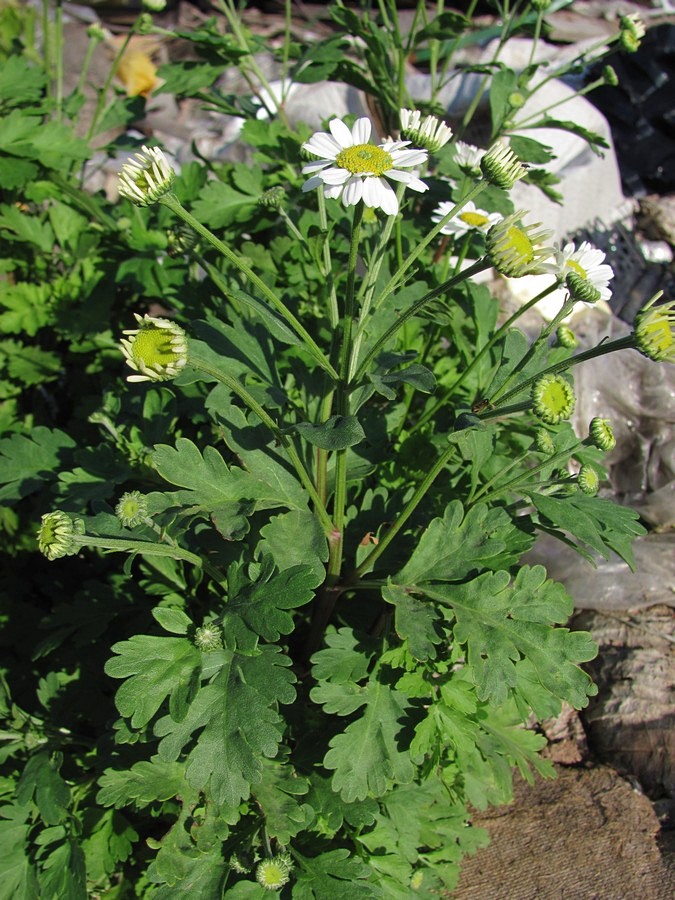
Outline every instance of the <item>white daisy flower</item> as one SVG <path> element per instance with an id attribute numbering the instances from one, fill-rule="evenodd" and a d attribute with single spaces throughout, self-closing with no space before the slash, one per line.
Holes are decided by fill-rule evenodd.
<path id="1" fill-rule="evenodd" d="M 441 149 L 452 137 L 452 130 L 443 122 L 437 118 L 430 115 L 422 119 L 421 114 L 418 110 L 400 109 L 401 132 L 405 138 L 409 139 L 417 145 L 426 149 L 430 152 L 434 153 Z"/>
<path id="2" fill-rule="evenodd" d="M 480 164 L 485 152 L 474 145 L 466 143 L 458 140 L 455 145 L 456 151 L 454 159 L 459 168 L 467 174 L 478 176 L 481 174 Z"/>
<path id="3" fill-rule="evenodd" d="M 608 301 L 612 293 L 608 286 L 609 281 L 615 276 L 610 265 L 604 263 L 605 253 L 594 247 L 588 242 L 584 240 L 576 250 L 574 243 L 567 243 L 557 255 L 561 273 L 563 278 L 572 273 L 586 280 L 598 291 L 602 300 Z"/>
<path id="4" fill-rule="evenodd" d="M 119 179 L 119 194 L 128 199 L 138 206 L 147 206 L 155 203 L 170 191 L 176 174 L 163 152 L 157 147 L 148 147 L 144 145 L 138 153 L 124 164 Z"/>
<path id="5" fill-rule="evenodd" d="M 426 191 L 429 187 L 411 172 L 405 170 L 420 166 L 426 162 L 428 155 L 425 150 L 406 149 L 410 142 L 387 140 L 376 146 L 369 142 L 372 127 L 370 120 L 364 117 L 356 120 L 351 130 L 337 117 L 329 122 L 330 134 L 318 131 L 303 145 L 303 149 L 321 158 L 303 165 L 303 174 L 312 173 L 301 189 L 307 191 L 323 186 L 324 196 L 331 199 L 342 197 L 343 206 L 351 206 L 362 200 L 367 207 L 382 209 L 388 215 L 395 215 L 399 209 L 396 193 L 385 179 L 402 183 L 411 189 L 420 192 Z"/>
<path id="6" fill-rule="evenodd" d="M 498 213 L 489 213 L 483 209 L 478 209 L 472 201 L 468 201 L 462 210 L 458 213 L 443 226 L 441 233 L 458 237 L 473 229 L 485 232 L 493 225 L 501 222 L 503 217 Z M 432 215 L 432 221 L 438 223 L 457 205 L 452 202 L 445 201 L 440 203 Z"/>

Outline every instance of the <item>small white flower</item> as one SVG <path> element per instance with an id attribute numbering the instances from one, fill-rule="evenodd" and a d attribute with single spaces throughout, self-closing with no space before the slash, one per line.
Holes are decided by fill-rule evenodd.
<path id="1" fill-rule="evenodd" d="M 557 252 L 557 260 L 560 266 L 561 274 L 564 279 L 569 273 L 573 273 L 589 282 L 600 294 L 600 299 L 608 301 L 612 293 L 608 286 L 609 281 L 615 276 L 610 265 L 604 263 L 605 253 L 594 247 L 589 242 L 585 241 L 575 250 L 575 243 L 567 243 L 562 250 Z"/>
<path id="2" fill-rule="evenodd" d="M 401 129 L 402 135 L 418 146 L 426 149 L 430 152 L 435 153 L 445 145 L 452 137 L 452 130 L 437 118 L 430 115 L 422 119 L 421 114 L 418 110 L 401 109 L 400 113 Z"/>
<path id="3" fill-rule="evenodd" d="M 376 146 L 369 142 L 372 126 L 369 120 L 364 117 L 357 120 L 351 130 L 337 117 L 329 122 L 330 134 L 318 131 L 303 145 L 303 149 L 321 158 L 303 165 L 303 174 L 312 174 L 301 190 L 306 191 L 323 186 L 324 196 L 331 199 L 341 198 L 344 206 L 356 205 L 361 199 L 367 207 L 382 209 L 388 215 L 395 215 L 399 209 L 396 193 L 385 179 L 402 183 L 411 189 L 420 192 L 426 191 L 429 187 L 411 172 L 405 170 L 420 166 L 427 161 L 428 155 L 425 150 L 406 149 L 410 142 L 387 140 Z"/>
<path id="4" fill-rule="evenodd" d="M 480 163 L 485 151 L 473 145 L 458 140 L 455 145 L 456 151 L 454 159 L 458 167 L 467 174 L 478 176 L 481 174 Z"/>
<path id="5" fill-rule="evenodd" d="M 142 146 L 142 152 L 136 154 L 136 159 L 131 159 L 123 166 L 119 181 L 119 193 L 139 206 L 146 206 L 156 203 L 159 199 L 170 191 L 176 173 L 169 163 L 161 149 L 156 147 L 150 148 Z"/>
<path id="6" fill-rule="evenodd" d="M 501 221 L 503 217 L 498 213 L 490 213 L 476 207 L 472 201 L 468 201 L 460 212 L 458 213 L 443 226 L 440 233 L 458 237 L 465 234 L 471 230 L 478 230 L 484 233 L 493 225 Z M 445 201 L 440 203 L 432 215 L 432 221 L 438 223 L 457 205 L 452 202 Z"/>

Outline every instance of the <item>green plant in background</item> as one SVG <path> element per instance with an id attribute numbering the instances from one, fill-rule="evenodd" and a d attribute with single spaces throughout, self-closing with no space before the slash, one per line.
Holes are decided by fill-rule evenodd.
<path id="1" fill-rule="evenodd" d="M 47 85 L 46 73 L 19 52 L 9 57 L 25 93 L 5 88 L 0 168 L 7 199 L 0 212 L 0 238 L 9 249 L 0 301 L 7 330 L 2 484 L 14 571 L 4 586 L 0 840 L 1 897 L 313 897 L 434 897 L 454 886 L 462 856 L 485 844 L 485 834 L 470 825 L 470 810 L 509 801 L 512 773 L 552 775 L 535 722 L 557 714 L 563 701 L 581 709 L 596 690 L 580 666 L 596 653 L 589 635 L 566 629 L 573 602 L 542 568 L 520 563 L 540 532 L 553 534 L 589 558 L 617 553 L 632 566 L 631 539 L 644 531 L 634 513 L 596 495 L 614 439 L 610 423 L 597 417 L 579 439 L 568 422 L 575 403 L 572 367 L 611 350 L 632 347 L 654 359 L 674 360 L 672 304 L 648 303 L 629 337 L 574 354 L 575 338 L 562 322 L 576 304 L 610 296 L 611 268 L 591 245 L 552 247 L 549 234 L 510 204 L 513 183 L 531 176 L 516 148 L 549 154 L 538 145 L 504 141 L 508 120 L 498 65 L 489 96 L 495 140 L 485 152 L 458 142 L 446 124 L 404 95 L 403 64 L 412 51 L 426 52 L 437 92 L 468 18 L 418 7 L 410 34 L 402 39 L 394 4 L 380 4 L 378 20 L 335 5 L 336 38 L 302 48 L 291 41 L 290 6 L 280 58 L 283 79 L 339 77 L 373 94 L 389 137 L 377 141 L 371 120 L 328 116 L 324 131 L 289 126 L 253 55 L 260 45 L 226 2 L 227 35 L 214 20 L 183 34 L 207 62 L 166 67 L 166 90 L 187 76 L 183 91 L 224 112 L 242 114 L 250 163 L 187 163 L 178 171 L 158 146 L 137 147 L 120 174 L 118 204 L 82 190 L 81 167 L 91 150 L 67 125 L 80 100 Z M 548 272 L 551 286 L 501 323 L 495 299 L 474 277 L 491 266 L 512 277 Z M 228 97 L 209 85 L 233 61 L 278 118 L 261 121 L 254 100 Z M 567 288 L 559 313 L 532 342 L 515 326 L 523 313 L 560 286 Z M 542 30 L 544 2 L 505 8 L 501 44 L 523 24 Z M 109 97 L 110 79 L 95 102 L 90 138 L 113 116 L 134 115 L 126 99 Z M 343 54 L 349 32 L 365 41 L 365 64 Z"/>

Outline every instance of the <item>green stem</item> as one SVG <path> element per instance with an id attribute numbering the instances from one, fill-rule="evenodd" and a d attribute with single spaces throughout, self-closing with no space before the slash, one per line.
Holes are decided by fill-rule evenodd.
<path id="1" fill-rule="evenodd" d="M 55 66 L 56 67 L 55 74 L 56 85 L 55 94 L 55 106 L 56 120 L 61 122 L 63 103 L 63 79 L 64 75 L 63 58 L 63 17 L 62 0 L 56 0 L 55 9 L 55 28 L 54 32 Z"/>
<path id="2" fill-rule="evenodd" d="M 83 61 L 81 71 L 76 90 L 78 94 L 83 94 L 89 69 L 94 52 L 99 43 L 99 39 L 96 37 L 90 37 L 88 42 Z"/>
<path id="3" fill-rule="evenodd" d="M 320 226 L 321 230 L 324 236 L 323 246 L 324 276 L 327 280 L 329 291 L 329 316 L 331 328 L 334 332 L 338 327 L 339 323 L 339 311 L 337 301 L 337 295 L 333 275 L 332 260 L 330 247 L 330 243 L 328 239 L 328 223 L 325 197 L 322 190 L 317 191 Z"/>
<path id="4" fill-rule="evenodd" d="M 531 124 L 533 122 L 545 124 L 542 118 L 548 114 L 551 110 L 564 104 L 577 97 L 582 97 L 596 89 L 605 85 L 605 78 L 600 78 L 571 95 L 552 103 L 526 118 L 515 122 L 513 128 L 517 130 L 536 127 Z"/>
<path id="5" fill-rule="evenodd" d="M 334 526 L 300 457 L 287 435 L 283 433 L 278 425 L 241 383 L 197 355 L 190 353 L 188 361 L 192 367 L 214 378 L 226 386 L 247 405 L 268 428 L 277 440 L 281 443 L 303 486 L 307 491 L 315 507 L 315 511 L 327 533 L 334 531 Z"/>
<path id="6" fill-rule="evenodd" d="M 411 498 L 407 503 L 398 518 L 381 539 L 375 548 L 362 562 L 355 570 L 354 577 L 358 578 L 373 567 L 375 563 L 393 541 L 433 484 L 435 480 L 446 465 L 456 450 L 456 444 L 451 444 L 439 457 L 432 468 L 420 484 Z"/>
<path id="7" fill-rule="evenodd" d="M 622 349 L 635 349 L 635 339 L 633 334 L 602 344 L 548 367 L 535 375 L 522 382 L 501 398 L 502 404 L 506 402 L 528 388 L 536 381 L 544 375 L 560 373 L 582 362 Z M 493 417 L 492 410 L 478 415 L 480 419 Z"/>
<path id="8" fill-rule="evenodd" d="M 487 259 L 481 259 L 424 296 L 419 300 L 409 306 L 374 344 L 359 367 L 355 380 L 359 382 L 370 363 L 377 354 L 407 321 L 418 313 L 429 302 L 444 293 L 452 287 L 469 279 L 479 272 L 489 268 L 491 264 Z"/>
<path id="9" fill-rule="evenodd" d="M 205 561 L 198 555 L 177 546 L 170 546 L 164 543 L 152 543 L 148 541 L 81 535 L 81 546 L 95 547 L 112 551 L 138 553 L 144 556 L 154 556 L 184 560 L 198 567 L 205 567 Z M 224 580 L 223 574 L 218 573 L 219 580 Z"/>
<path id="10" fill-rule="evenodd" d="M 47 77 L 46 84 L 46 93 L 48 99 L 52 94 L 52 87 L 51 83 L 52 73 L 51 69 L 52 65 L 51 38 L 51 30 L 49 18 L 49 0 L 43 0 L 42 5 L 42 20 L 43 42 L 43 60 L 44 70 Z"/>
<path id="11" fill-rule="evenodd" d="M 111 65 L 102 89 L 99 92 L 96 105 L 89 128 L 86 135 L 85 139 L 88 143 L 94 135 L 107 101 L 107 96 L 121 60 L 128 47 L 130 41 L 135 32 L 137 25 L 137 20 L 132 26 L 126 35 Z"/>
<path id="12" fill-rule="evenodd" d="M 349 374 L 352 352 L 352 334 L 355 306 L 355 285 L 361 227 L 365 205 L 360 201 L 356 206 L 352 227 L 342 332 L 342 345 L 340 349 L 340 376 L 337 386 L 337 411 L 339 415 L 346 416 L 350 415 Z M 337 578 L 341 570 L 344 539 L 344 524 L 347 494 L 347 458 L 348 448 L 336 450 L 335 490 L 333 500 L 333 521 L 335 528 L 335 536 L 330 552 L 328 572 L 329 578 Z"/>
<path id="13" fill-rule="evenodd" d="M 294 331 L 303 341 L 307 349 L 318 364 L 334 378 L 337 378 L 337 373 L 309 333 L 271 288 L 255 274 L 251 268 L 225 244 L 185 209 L 175 195 L 168 194 L 161 198 L 160 202 L 181 218 L 199 234 L 203 237 L 254 284 L 275 309 L 283 316 Z"/>

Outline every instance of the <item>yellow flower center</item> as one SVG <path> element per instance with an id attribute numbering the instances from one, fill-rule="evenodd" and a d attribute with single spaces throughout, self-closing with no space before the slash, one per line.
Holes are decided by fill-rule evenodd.
<path id="1" fill-rule="evenodd" d="M 566 261 L 566 267 L 585 279 L 588 279 L 588 274 L 584 268 L 580 264 L 574 260 L 571 259 Z"/>
<path id="2" fill-rule="evenodd" d="M 172 341 L 173 333 L 165 329 L 150 326 L 141 329 L 133 341 L 132 352 L 135 361 L 148 367 L 167 366 L 179 361 L 180 357 L 173 348 Z"/>
<path id="3" fill-rule="evenodd" d="M 476 211 L 467 211 L 459 214 L 458 218 L 470 227 L 483 228 L 489 223 L 488 217 Z"/>
<path id="4" fill-rule="evenodd" d="M 531 263 L 534 258 L 534 247 L 527 234 L 524 230 L 514 225 L 507 229 L 506 240 L 503 245 L 503 250 L 511 251 L 517 257 L 520 264 Z"/>
<path id="5" fill-rule="evenodd" d="M 547 406 L 551 411 L 558 415 L 566 413 L 569 408 L 569 391 L 564 385 L 557 381 L 553 381 L 546 386 L 542 393 L 541 402 Z"/>
<path id="6" fill-rule="evenodd" d="M 660 354 L 666 354 L 672 347 L 675 341 L 670 321 L 667 316 L 661 315 L 656 311 L 652 311 L 651 315 L 647 318 L 642 327 L 642 331 L 645 336 L 648 343 Z"/>
<path id="7" fill-rule="evenodd" d="M 369 174 L 379 176 L 393 167 L 393 160 L 390 154 L 380 148 L 370 144 L 360 144 L 342 150 L 336 157 L 336 165 L 354 174 Z"/>

